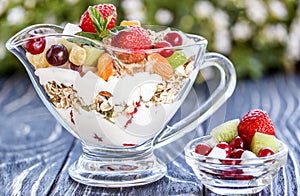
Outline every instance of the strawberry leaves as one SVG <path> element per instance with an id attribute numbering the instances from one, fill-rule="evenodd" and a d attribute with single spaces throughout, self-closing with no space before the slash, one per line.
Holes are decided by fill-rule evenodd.
<path id="1" fill-rule="evenodd" d="M 127 27 L 123 26 L 117 26 L 109 30 L 107 29 L 108 27 L 109 22 L 111 21 L 114 15 L 114 13 L 110 14 L 105 20 L 101 12 L 94 7 L 90 6 L 89 6 L 87 11 L 95 28 L 96 32 L 97 33 L 85 32 L 80 32 L 75 34 L 81 36 L 95 40 L 99 40 L 101 41 L 110 37 L 117 34 L 120 31 L 124 31 L 122 30 L 129 31 L 131 30 Z"/>
<path id="2" fill-rule="evenodd" d="M 89 6 L 88 11 L 90 17 L 98 34 L 100 35 L 103 33 L 101 32 L 107 31 L 107 27 L 110 20 L 112 19 L 113 15 L 114 14 L 109 15 L 106 19 L 105 21 L 104 18 L 100 12 L 95 8 L 91 6 Z"/>

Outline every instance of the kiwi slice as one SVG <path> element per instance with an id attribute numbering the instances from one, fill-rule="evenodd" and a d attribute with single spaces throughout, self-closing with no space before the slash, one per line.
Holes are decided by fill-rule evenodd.
<path id="1" fill-rule="evenodd" d="M 214 139 L 217 143 L 221 142 L 225 142 L 229 143 L 232 139 L 238 135 L 238 125 L 240 121 L 239 119 L 235 119 L 226 122 L 214 128 L 211 132 L 211 134 Z"/>
<path id="2" fill-rule="evenodd" d="M 260 150 L 261 149 L 265 147 L 271 148 L 275 154 L 276 153 L 279 151 L 280 143 L 278 139 L 273 135 L 266 134 L 258 132 L 256 132 L 253 137 L 251 142 L 250 149 L 253 152 L 257 155 Z"/>
<path id="3" fill-rule="evenodd" d="M 181 65 L 182 65 L 187 62 L 187 58 L 182 52 L 176 51 L 171 55 L 171 56 L 167 58 L 168 62 L 171 64 L 174 69 Z"/>
<path id="4" fill-rule="evenodd" d="M 99 56 L 105 51 L 91 46 L 84 46 L 84 48 L 86 51 L 87 56 L 84 63 L 83 64 L 83 65 L 88 66 L 94 66 L 99 57 Z"/>

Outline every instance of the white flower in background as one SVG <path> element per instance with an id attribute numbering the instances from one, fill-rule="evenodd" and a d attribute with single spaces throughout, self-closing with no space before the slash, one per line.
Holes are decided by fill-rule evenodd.
<path id="1" fill-rule="evenodd" d="M 286 18 L 288 14 L 286 9 L 285 4 L 278 0 L 273 0 L 269 2 L 269 6 L 270 8 L 271 14 L 277 18 L 282 20 Z"/>
<path id="2" fill-rule="evenodd" d="M 170 24 L 173 20 L 174 16 L 173 16 L 172 12 L 168 11 L 170 10 L 164 9 L 160 9 L 156 12 L 155 17 L 156 21 L 160 24 L 162 25 L 166 25 Z"/>
<path id="3" fill-rule="evenodd" d="M 220 9 L 217 9 L 212 15 L 212 21 L 216 30 L 216 31 L 225 29 L 226 27 L 227 29 L 230 23 L 229 20 L 229 15 L 228 17 L 227 13 Z"/>
<path id="4" fill-rule="evenodd" d="M 298 17 L 296 17 L 293 21 L 291 25 L 290 32 L 288 39 L 286 53 L 287 58 L 292 61 L 300 61 L 300 8 L 298 11 Z"/>
<path id="5" fill-rule="evenodd" d="M 49 15 L 45 16 L 44 21 L 44 23 L 51 24 L 57 24 L 57 20 L 56 15 L 51 14 L 47 14 Z"/>
<path id="6" fill-rule="evenodd" d="M 139 0 L 123 0 L 121 5 L 125 13 L 125 18 L 129 20 L 138 20 L 142 22 L 145 20 L 145 14 L 143 10 L 143 3 Z"/>
<path id="7" fill-rule="evenodd" d="M 238 40 L 247 40 L 251 38 L 252 34 L 252 30 L 248 22 L 246 21 L 240 21 L 235 24 L 234 25 L 231 30 L 232 30 L 233 39 Z"/>
<path id="8" fill-rule="evenodd" d="M 194 10 L 197 17 L 202 18 L 208 18 L 212 16 L 215 10 L 215 9 L 212 3 L 208 1 L 197 1 L 194 6 Z"/>
<path id="9" fill-rule="evenodd" d="M 21 24 L 25 21 L 26 17 L 25 18 L 26 11 L 23 6 L 18 6 L 16 7 L 15 7 L 9 10 L 7 16 L 7 23 L 11 25 L 16 25 Z"/>
<path id="10" fill-rule="evenodd" d="M 5 12 L 8 6 L 9 2 L 8 0 L 0 0 L 0 16 Z"/>
<path id="11" fill-rule="evenodd" d="M 265 4 L 263 1 L 259 0 L 245 0 L 244 4 L 246 11 L 246 13 L 249 19 L 258 24 L 260 24 L 264 23 L 268 15 L 267 9 Z"/>
<path id="12" fill-rule="evenodd" d="M 219 30 L 215 32 L 214 37 L 214 49 L 218 52 L 225 54 L 229 54 L 231 51 L 231 46 L 232 48 L 231 42 L 231 38 L 229 32 L 225 29 L 221 30 Z"/>
<path id="13" fill-rule="evenodd" d="M 23 1 L 21 0 L 9 0 L 11 4 L 12 3 L 21 3 Z"/>
<path id="14" fill-rule="evenodd" d="M 35 8 L 37 1 L 38 0 L 25 0 L 24 5 L 25 7 L 30 8 Z"/>
<path id="15" fill-rule="evenodd" d="M 64 0 L 68 3 L 71 4 L 75 4 L 79 2 L 79 0 Z"/>
<path id="16" fill-rule="evenodd" d="M 266 25 L 263 30 L 264 37 L 265 37 L 267 41 L 272 42 L 286 43 L 288 35 L 286 27 L 284 24 L 277 24 L 275 25 Z"/>

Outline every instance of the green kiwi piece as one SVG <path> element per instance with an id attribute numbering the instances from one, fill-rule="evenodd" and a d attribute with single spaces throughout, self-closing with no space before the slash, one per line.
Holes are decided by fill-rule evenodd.
<path id="1" fill-rule="evenodd" d="M 187 62 L 187 58 L 182 52 L 176 51 L 169 57 L 167 57 L 168 62 L 171 64 L 174 69 L 181 65 L 182 65 Z"/>
<path id="2" fill-rule="evenodd" d="M 88 66 L 94 66 L 99 57 L 99 56 L 105 51 L 91 46 L 86 45 L 88 46 L 84 46 L 84 48 L 86 51 L 87 56 L 85 62 L 84 61 L 83 65 Z"/>
<path id="3" fill-rule="evenodd" d="M 226 122 L 214 128 L 211 132 L 211 134 L 214 139 L 217 143 L 221 142 L 225 142 L 229 143 L 232 139 L 238 135 L 238 128 L 237 128 L 240 121 L 239 119 L 235 119 Z"/>
<path id="4" fill-rule="evenodd" d="M 251 142 L 250 149 L 253 152 L 257 155 L 260 150 L 261 149 L 265 147 L 271 148 L 272 149 L 274 153 L 276 153 L 278 152 L 280 147 L 280 143 L 278 139 L 273 135 L 266 134 L 258 132 L 256 132 L 253 137 Z"/>

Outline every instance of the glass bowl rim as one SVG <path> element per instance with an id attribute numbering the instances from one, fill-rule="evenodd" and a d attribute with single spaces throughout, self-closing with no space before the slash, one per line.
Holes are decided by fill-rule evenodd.
<path id="1" fill-rule="evenodd" d="M 207 136 L 203 136 L 195 138 L 186 144 L 185 149 L 184 147 L 185 157 L 194 160 L 192 161 L 203 162 L 209 161 L 207 163 L 216 165 L 229 166 L 233 167 L 235 166 L 256 165 L 280 159 L 287 155 L 288 153 L 288 149 L 287 145 L 282 142 L 282 141 L 278 139 L 280 143 L 280 151 L 272 155 L 264 157 L 250 158 L 243 159 L 239 158 L 226 158 L 222 159 L 214 157 L 208 157 L 204 155 L 199 154 L 195 152 L 195 146 L 200 143 L 200 140 L 204 141 L 209 139 L 213 137 L 210 135 L 205 135 Z M 245 164 L 245 162 L 241 164 L 224 164 L 220 161 L 247 161 Z M 220 163 L 217 162 L 219 161 Z"/>
<path id="2" fill-rule="evenodd" d="M 167 47 L 154 49 L 155 48 L 137 50 L 127 49 L 115 47 L 108 44 L 103 43 L 99 40 L 94 40 L 83 36 L 77 35 L 67 34 L 63 34 L 64 27 L 58 25 L 52 24 L 36 24 L 34 25 L 28 26 L 18 32 L 9 39 L 6 44 L 9 48 L 19 46 L 25 44 L 27 40 L 43 37 L 63 37 L 78 38 L 87 40 L 93 43 L 95 48 L 96 47 L 105 48 L 111 50 L 115 52 L 126 53 L 138 52 L 153 53 L 161 51 L 162 49 L 165 50 L 172 49 L 176 50 L 188 47 L 191 47 L 199 45 L 204 45 L 206 46 L 208 42 L 207 39 L 200 35 L 185 33 L 180 30 L 177 30 L 180 32 L 184 34 L 189 38 L 191 39 L 195 38 L 200 40 L 196 42 L 191 44 L 183 44 L 185 45 Z M 43 28 L 46 29 L 61 30 L 61 32 L 59 33 L 37 34 L 37 36 L 32 37 L 28 37 L 20 39 L 22 34 L 23 35 L 29 35 L 30 32 L 34 30 L 41 29 Z M 141 27 L 145 26 L 146 27 L 151 26 L 164 27 L 166 26 L 154 25 L 144 25 Z M 171 27 L 170 27 L 172 29 L 176 29 Z"/>

